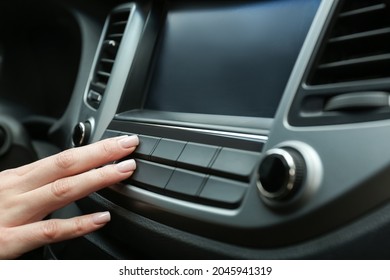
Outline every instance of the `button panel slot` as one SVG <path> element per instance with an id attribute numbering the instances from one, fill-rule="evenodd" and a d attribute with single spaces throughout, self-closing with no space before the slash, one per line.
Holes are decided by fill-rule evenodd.
<path id="1" fill-rule="evenodd" d="M 140 140 L 140 144 L 132 155 L 137 160 L 137 168 L 132 176 L 124 183 L 165 195 L 182 199 L 197 203 L 227 208 L 237 208 L 243 199 L 248 188 L 252 177 L 260 160 L 260 153 L 224 147 L 164 138 L 141 134 L 137 134 Z M 105 138 L 115 135 L 131 135 L 131 133 L 124 133 L 107 130 L 103 136 Z"/>

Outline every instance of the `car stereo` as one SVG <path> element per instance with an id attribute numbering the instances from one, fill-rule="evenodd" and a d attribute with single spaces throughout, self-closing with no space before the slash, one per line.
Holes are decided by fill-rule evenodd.
<path id="1" fill-rule="evenodd" d="M 247 236 L 253 225 L 266 226 L 270 217 L 262 219 L 247 213 L 257 207 L 260 214 L 265 206 L 258 192 L 258 172 L 262 149 L 267 140 L 278 105 L 321 1 L 282 0 L 278 1 L 210 2 L 182 3 L 176 0 L 154 6 L 146 19 L 130 69 L 113 118 L 101 134 L 103 138 L 127 134 L 138 134 L 141 143 L 133 155 L 137 162 L 137 169 L 129 180 L 100 192 L 103 197 L 123 207 L 167 224 L 180 222 L 184 230 L 199 223 L 194 232 L 236 243 L 259 244 L 258 238 L 253 237 L 236 239 L 223 234 L 226 228 L 232 228 Z M 295 189 L 290 193 L 292 204 L 298 204 L 308 191 Z M 102 104 L 88 90 L 86 99 L 94 98 L 94 107 L 101 109 L 109 93 L 101 93 Z M 119 64 L 125 47 L 123 40 L 118 49 Z M 218 225 L 212 232 L 204 229 L 207 224 Z M 89 121 L 90 130 L 94 129 L 94 123 Z M 274 164 L 285 164 L 283 160 Z M 95 139 L 98 133 L 95 126 Z M 111 30 L 108 25 L 106 33 Z M 159 209 L 158 217 L 155 209 Z"/>

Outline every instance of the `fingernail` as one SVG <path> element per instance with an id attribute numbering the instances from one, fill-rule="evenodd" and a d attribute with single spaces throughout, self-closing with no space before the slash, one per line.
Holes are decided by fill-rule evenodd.
<path id="1" fill-rule="evenodd" d="M 92 218 L 94 223 L 98 225 L 105 224 L 111 220 L 111 217 L 110 212 L 106 211 L 107 212 L 101 212 L 93 214 Z"/>
<path id="2" fill-rule="evenodd" d="M 134 171 L 136 168 L 136 163 L 134 159 L 129 159 L 131 160 L 127 160 L 117 163 L 117 165 L 116 166 L 118 171 L 124 173 L 131 172 L 129 171 Z"/>
<path id="3" fill-rule="evenodd" d="M 121 146 L 122 147 L 126 149 L 129 148 L 136 146 L 139 144 L 139 140 L 137 135 L 132 135 L 130 136 L 118 138 L 120 139 L 118 141 Z"/>

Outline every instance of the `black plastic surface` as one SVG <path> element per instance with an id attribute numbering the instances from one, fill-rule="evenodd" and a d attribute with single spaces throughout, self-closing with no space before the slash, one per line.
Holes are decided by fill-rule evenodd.
<path id="1" fill-rule="evenodd" d="M 151 159 L 154 161 L 159 161 L 163 163 L 174 164 L 175 164 L 186 144 L 186 142 L 168 139 L 161 139 L 151 155 Z"/>
<path id="2" fill-rule="evenodd" d="M 143 135 L 138 135 L 139 139 L 139 144 L 134 152 L 135 155 L 141 158 L 144 158 L 150 160 L 151 155 L 159 141 L 160 141 L 160 138 L 156 137 L 147 136 Z"/>
<path id="3" fill-rule="evenodd" d="M 199 196 L 204 199 L 206 199 L 233 206 L 238 205 L 241 200 L 243 199 L 245 192 L 248 188 L 245 184 L 230 180 L 219 178 L 212 175 L 207 181 L 202 191 Z"/>
<path id="4" fill-rule="evenodd" d="M 173 226 L 165 225 L 116 205 L 98 194 L 93 195 L 78 202 L 80 209 L 84 212 L 109 210 L 114 218 L 99 235 L 105 235 L 111 239 L 104 239 L 120 241 L 121 247 L 112 247 L 112 256 L 133 259 L 135 254 L 138 259 L 231 259 L 327 259 L 331 260 L 340 259 L 389 259 L 390 246 L 388 242 L 388 236 L 390 232 L 390 205 L 387 204 L 367 215 L 327 234 L 295 245 L 271 249 L 265 249 L 242 246 L 237 246 L 213 240 L 178 229 Z M 95 244 L 104 248 L 105 244 L 94 240 Z M 69 213 L 65 212 L 63 217 L 70 217 Z M 124 255 L 120 256 L 121 251 Z"/>
<path id="5" fill-rule="evenodd" d="M 236 150 L 231 149 L 227 148 L 223 148 L 218 155 L 215 161 L 211 167 L 211 169 L 221 173 L 230 176 L 249 182 L 250 178 L 257 163 L 259 162 L 260 158 L 258 153 L 254 153 Z"/>
<path id="6" fill-rule="evenodd" d="M 185 170 L 181 169 L 176 169 L 173 173 L 166 187 L 166 190 L 182 194 L 191 196 L 195 196 L 199 193 L 205 179 L 206 175 Z"/>
<path id="7" fill-rule="evenodd" d="M 218 149 L 216 146 L 206 145 L 194 143 L 187 143 L 179 158 L 177 162 L 178 166 L 189 166 L 195 170 L 203 170 L 208 168 L 214 157 Z"/>
<path id="8" fill-rule="evenodd" d="M 146 187 L 148 187 L 164 189 L 170 178 L 174 169 L 168 166 L 165 166 L 151 162 L 147 162 L 143 160 L 137 160 L 137 168 L 130 180 L 138 183 Z"/>

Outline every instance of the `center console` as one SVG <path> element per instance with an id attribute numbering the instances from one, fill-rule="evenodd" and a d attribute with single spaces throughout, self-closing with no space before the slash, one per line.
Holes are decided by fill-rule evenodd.
<path id="1" fill-rule="evenodd" d="M 346 57 L 336 51 L 340 44 L 359 45 L 358 40 L 368 35 L 375 37 L 380 26 L 369 27 L 348 31 L 354 24 L 370 17 L 380 17 L 388 8 L 385 4 L 363 1 L 269 0 L 265 1 L 154 1 L 121 5 L 112 11 L 106 22 L 69 146 L 78 146 L 113 136 L 137 134 L 141 143 L 132 156 L 137 161 L 137 170 L 131 178 L 77 202 L 77 210 L 83 212 L 105 209 L 111 210 L 114 219 L 103 231 L 85 238 L 112 257 L 126 257 L 156 258 L 160 257 L 211 258 L 215 257 L 256 258 L 282 257 L 287 258 L 313 256 L 314 241 L 382 205 L 389 198 L 390 192 L 385 186 L 388 181 L 389 152 L 383 139 L 389 136 L 388 107 L 388 79 L 379 69 L 369 77 L 352 66 L 363 67 L 360 63 L 376 62 L 369 52 L 366 58 Z M 328 244 L 325 237 L 316 257 L 325 256 Z M 352 71 L 352 76 L 340 75 L 344 71 Z"/>

